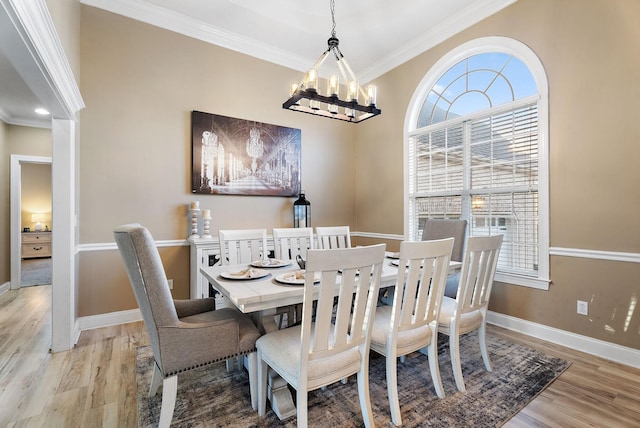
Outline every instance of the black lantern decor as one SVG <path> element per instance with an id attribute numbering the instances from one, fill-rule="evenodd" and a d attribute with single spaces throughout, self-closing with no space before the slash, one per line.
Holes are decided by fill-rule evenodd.
<path id="1" fill-rule="evenodd" d="M 302 190 L 298 198 L 293 205 L 294 223 L 294 227 L 310 227 L 310 202 L 305 199 L 305 194 Z"/>

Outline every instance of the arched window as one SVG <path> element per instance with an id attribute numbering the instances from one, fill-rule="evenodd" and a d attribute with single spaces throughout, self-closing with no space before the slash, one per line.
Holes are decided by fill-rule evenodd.
<path id="1" fill-rule="evenodd" d="M 420 240 L 426 218 L 463 218 L 468 220 L 468 236 L 505 235 L 495 280 L 548 290 L 549 277 L 548 272 L 548 96 L 546 74 L 537 56 L 525 45 L 512 39 L 500 37 L 491 37 L 474 40 L 458 47 L 446 55 L 429 70 L 415 91 L 405 119 L 405 173 L 407 198 L 405 236 L 412 240 Z"/>

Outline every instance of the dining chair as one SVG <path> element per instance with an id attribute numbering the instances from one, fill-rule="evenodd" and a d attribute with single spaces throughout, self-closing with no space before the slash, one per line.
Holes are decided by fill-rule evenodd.
<path id="1" fill-rule="evenodd" d="M 296 256 L 299 255 L 306 260 L 307 251 L 314 248 L 313 228 L 307 227 L 305 228 L 273 228 L 272 233 L 274 244 L 274 254 L 276 259 L 296 261 Z"/>
<path id="2" fill-rule="evenodd" d="M 247 356 L 252 408 L 257 409 L 256 380 L 256 367 L 257 357 L 255 343 L 260 334 L 250 318 L 237 310 L 229 308 L 214 310 L 214 298 L 182 300 L 173 300 L 159 253 L 150 232 L 140 224 L 128 224 L 117 227 L 114 231 L 114 236 L 122 258 L 149 337 L 154 359 L 154 369 L 148 396 L 156 395 L 161 382 L 163 387 L 159 426 L 168 427 L 172 420 L 177 394 L 178 374 L 233 357 Z"/>
<path id="3" fill-rule="evenodd" d="M 450 356 L 456 385 L 459 391 L 466 391 L 461 368 L 459 341 L 459 336 L 477 329 L 481 353 L 487 371 L 493 370 L 486 342 L 486 315 L 500 250 L 503 239 L 503 234 L 487 237 L 471 237 L 467 239 L 462 265 L 460 283 L 455 300 L 444 295 L 438 319 L 438 331 L 449 336 Z"/>
<path id="4" fill-rule="evenodd" d="M 399 269 L 392 306 L 379 306 L 376 311 L 372 330 L 370 346 L 372 350 L 386 357 L 386 379 L 390 409 L 393 423 L 398 426 L 402 424 L 402 420 L 398 395 L 397 368 L 398 357 L 426 348 L 431 376 L 438 397 L 445 398 L 440 376 L 437 355 L 438 319 L 454 241 L 454 237 L 442 240 L 402 242 L 400 246 L 399 266 L 407 266 L 407 269 Z"/>
<path id="5" fill-rule="evenodd" d="M 297 263 L 297 256 L 299 256 L 304 260 L 306 260 L 308 250 L 314 248 L 313 228 L 307 227 L 305 228 L 273 228 L 272 233 L 274 245 L 274 254 L 276 259 L 287 260 Z M 301 315 L 301 305 L 292 305 L 285 309 L 287 315 L 287 324 L 290 326 L 300 321 Z M 283 328 L 284 317 L 280 316 L 278 323 L 278 328 Z M 277 311 L 282 312 L 281 307 Z"/>
<path id="6" fill-rule="evenodd" d="M 349 226 L 333 226 L 331 227 L 316 227 L 317 247 L 319 249 L 351 248 L 350 231 Z"/>
<path id="7" fill-rule="evenodd" d="M 219 230 L 219 240 L 221 259 L 221 265 L 232 265 L 244 263 L 250 263 L 257 260 L 263 260 L 268 258 L 267 237 L 266 229 Z"/>
<path id="8" fill-rule="evenodd" d="M 467 219 L 427 219 L 424 225 L 422 237 L 422 241 L 429 240 L 438 240 L 453 237 L 455 240 L 451 256 L 451 260 L 455 261 L 462 262 L 464 246 L 466 235 L 467 223 Z M 460 271 L 449 275 L 446 285 L 444 295 L 455 299 L 460 279 Z"/>
<path id="9" fill-rule="evenodd" d="M 370 427 L 374 425 L 369 393 L 369 382 L 368 378 L 370 333 L 375 312 L 385 248 L 385 244 L 371 246 L 328 250 L 309 250 L 307 254 L 301 325 L 268 333 L 255 342 L 258 350 L 258 412 L 261 417 L 266 412 L 267 377 L 268 367 L 272 369 L 296 390 L 297 427 L 307 427 L 308 392 L 339 381 L 356 373 L 360 404 L 365 426 Z M 337 301 L 334 313 L 334 296 Z"/>

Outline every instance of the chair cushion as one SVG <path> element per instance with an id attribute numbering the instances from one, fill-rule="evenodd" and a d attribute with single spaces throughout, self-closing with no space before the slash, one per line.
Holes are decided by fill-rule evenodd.
<path id="1" fill-rule="evenodd" d="M 457 306 L 457 300 L 444 296 L 440 310 L 438 321 L 439 329 L 447 334 L 451 325 L 453 315 Z M 464 314 L 460 317 L 459 330 L 461 334 L 476 329 L 481 325 L 483 318 L 480 310 L 476 310 Z"/>
<path id="2" fill-rule="evenodd" d="M 262 358 L 289 383 L 297 389 L 300 360 L 301 336 L 301 325 L 269 333 L 259 338 L 256 342 L 256 346 L 262 354 Z M 359 348 L 355 347 L 337 356 L 309 361 L 307 372 L 309 390 L 323 385 L 317 385 L 317 380 L 326 378 L 335 373 L 335 381 L 359 371 L 361 358 Z M 312 336 L 311 343 L 315 341 Z"/>
<path id="3" fill-rule="evenodd" d="M 372 331 L 370 346 L 375 351 L 386 356 L 386 349 L 387 339 L 390 328 L 392 310 L 392 306 L 379 306 L 376 310 Z M 396 346 L 398 356 L 407 354 L 423 347 L 429 344 L 431 340 L 431 331 L 427 325 L 424 325 L 414 329 L 398 332 Z"/>
<path id="4" fill-rule="evenodd" d="M 181 322 L 190 323 L 209 323 L 222 320 L 233 319 L 236 321 L 239 327 L 239 352 L 244 353 L 249 352 L 255 349 L 255 342 L 260 336 L 260 332 L 249 317 L 237 310 L 230 308 L 224 308 L 218 310 L 210 311 L 186 317 L 180 319 Z"/>

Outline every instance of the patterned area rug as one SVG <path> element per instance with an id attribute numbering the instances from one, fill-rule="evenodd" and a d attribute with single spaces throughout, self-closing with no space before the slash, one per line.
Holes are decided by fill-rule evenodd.
<path id="1" fill-rule="evenodd" d="M 494 367 L 494 372 L 486 372 L 479 350 L 476 333 L 471 333 L 461 338 L 462 366 L 467 392 L 463 393 L 457 391 L 450 364 L 447 338 L 440 336 L 439 362 L 446 398 L 440 399 L 436 396 L 431 381 L 427 357 L 417 353 L 408 356 L 405 363 L 399 363 L 398 370 L 399 394 L 404 427 L 500 427 L 543 390 L 571 364 L 566 361 L 496 337 L 488 336 L 489 349 Z M 267 414 L 261 418 L 251 408 L 247 373 L 238 369 L 227 373 L 224 362 L 179 375 L 177 400 L 172 425 L 176 427 L 271 427 L 275 426 L 296 427 L 296 417 L 281 422 L 267 404 Z M 351 377 L 346 385 L 339 383 L 309 393 L 309 426 L 363 427 L 355 377 Z M 157 426 L 161 404 L 161 387 L 156 396 L 147 398 L 152 370 L 152 352 L 149 346 L 138 348 L 136 373 L 139 427 Z M 370 367 L 370 391 L 375 423 L 379 427 L 393 427 L 390 416 L 386 387 L 384 358 L 371 352 Z"/>
<path id="2" fill-rule="evenodd" d="M 38 258 L 21 260 L 21 286 L 47 285 L 52 283 L 52 258 Z"/>

